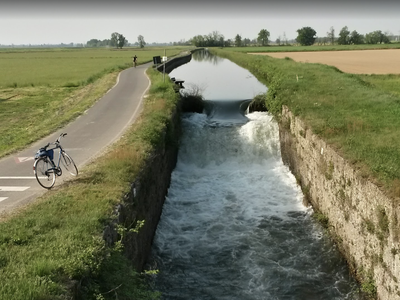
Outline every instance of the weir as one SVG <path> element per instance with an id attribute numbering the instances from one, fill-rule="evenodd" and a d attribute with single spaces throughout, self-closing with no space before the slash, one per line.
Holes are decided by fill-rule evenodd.
<path id="1" fill-rule="evenodd" d="M 229 117 L 231 118 L 236 116 L 239 117 L 245 115 L 249 105 L 253 99 L 247 99 L 243 100 L 237 100 L 233 101 L 225 100 L 203 100 L 205 114 L 206 113 L 210 117 L 215 117 L 219 116 L 224 117 Z"/>

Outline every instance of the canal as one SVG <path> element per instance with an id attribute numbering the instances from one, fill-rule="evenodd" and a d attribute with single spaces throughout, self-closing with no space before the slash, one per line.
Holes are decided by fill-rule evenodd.
<path id="1" fill-rule="evenodd" d="M 178 162 L 172 174 L 172 179 L 154 241 L 148 267 L 160 271 L 152 279 L 153 288 L 163 293 L 162 299 L 225 299 L 229 300 L 278 299 L 361 299 L 356 282 L 351 276 L 346 263 L 320 225 L 312 219 L 313 209 L 302 204 L 303 195 L 288 167 L 281 160 L 278 125 L 268 112 L 254 112 L 244 115 L 229 117 L 186 112 L 182 117 L 183 134 L 178 155 Z M 247 99 L 266 92 L 267 88 L 256 80 L 248 71 L 227 60 L 212 55 L 207 52 L 194 53 L 191 62 L 172 71 L 169 76 L 185 80 L 185 92 L 200 91 L 206 100 L 218 100 L 225 101 Z"/>

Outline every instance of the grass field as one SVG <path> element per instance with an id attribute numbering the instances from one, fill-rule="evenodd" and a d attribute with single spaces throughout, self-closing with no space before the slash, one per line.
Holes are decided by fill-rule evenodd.
<path id="1" fill-rule="evenodd" d="M 149 47 L 141 48 L 135 48 L 112 49 L 100 48 L 66 48 L 62 49 L 58 48 L 50 49 L 27 49 L 23 50 L 19 49 L 15 50 L 5 49 L 0 50 L 0 89 L 12 87 L 41 86 L 79 86 L 90 81 L 92 77 L 96 77 L 116 68 L 124 68 L 132 66 L 132 56 L 137 55 L 139 64 L 152 61 L 153 56 L 164 56 L 164 50 L 167 56 L 175 56 L 189 47 L 169 47 L 163 48 Z"/>
<path id="2" fill-rule="evenodd" d="M 165 51 L 167 56 L 174 56 L 189 48 L 185 47 L 178 47 L 156 48 L 148 47 L 143 49 L 129 48 L 120 50 L 83 48 L 77 49 L 33 49 L 0 51 L 0 157 L 1 157 L 23 148 L 28 144 L 45 136 L 75 118 L 88 108 L 115 84 L 118 73 L 122 70 L 132 66 L 131 57 L 136 54 L 139 60 L 139 64 L 153 61 L 153 56 L 163 56 Z"/>

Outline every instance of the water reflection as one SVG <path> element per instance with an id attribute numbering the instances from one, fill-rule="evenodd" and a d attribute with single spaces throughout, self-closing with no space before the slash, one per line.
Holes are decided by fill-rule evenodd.
<path id="1" fill-rule="evenodd" d="M 249 71 L 239 66 L 227 59 L 221 58 L 211 54 L 207 51 L 199 51 L 194 53 L 191 62 L 171 71 L 169 75 L 177 79 L 184 80 L 185 91 L 190 94 L 201 94 L 205 100 L 211 100 L 224 101 L 237 100 L 252 99 L 257 95 L 266 93 L 267 87 L 259 82 Z"/>
<path id="2" fill-rule="evenodd" d="M 223 61 L 223 58 L 217 56 L 213 54 L 206 50 L 202 51 L 197 51 L 193 53 L 192 58 L 194 60 L 200 62 L 204 62 L 204 61 L 212 63 L 213 65 L 217 65 Z"/>

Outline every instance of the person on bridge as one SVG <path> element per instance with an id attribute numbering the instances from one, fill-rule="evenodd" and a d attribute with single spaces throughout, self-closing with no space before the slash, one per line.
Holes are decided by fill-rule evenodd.
<path id="1" fill-rule="evenodd" d="M 133 66 L 136 67 L 137 63 L 137 56 L 135 56 L 137 55 L 133 56 Z"/>

